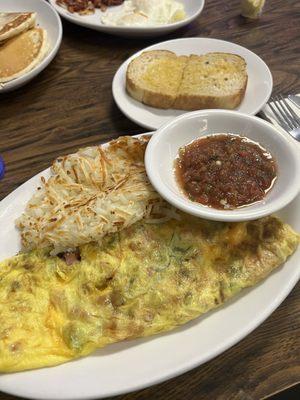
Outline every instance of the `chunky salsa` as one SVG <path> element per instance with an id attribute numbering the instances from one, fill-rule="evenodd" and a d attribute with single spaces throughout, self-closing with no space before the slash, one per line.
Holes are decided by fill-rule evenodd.
<path id="1" fill-rule="evenodd" d="M 232 209 L 244 206 L 262 200 L 273 185 L 276 179 L 277 173 L 276 163 L 271 154 L 258 144 L 245 137 L 229 134 L 219 134 L 198 139 L 180 149 L 178 156 L 175 162 L 175 172 L 179 184 L 187 196 L 193 201 L 218 209 Z"/>

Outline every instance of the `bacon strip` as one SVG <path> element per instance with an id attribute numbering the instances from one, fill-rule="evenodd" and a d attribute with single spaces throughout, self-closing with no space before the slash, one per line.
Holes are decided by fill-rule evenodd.
<path id="1" fill-rule="evenodd" d="M 102 12 L 103 10 L 104 12 L 107 8 L 107 7 L 120 5 L 125 1 L 123 0 L 56 0 L 56 3 L 61 6 L 65 6 L 69 12 L 73 13 L 77 12 L 81 15 L 94 13 L 96 8 L 100 8 Z"/>

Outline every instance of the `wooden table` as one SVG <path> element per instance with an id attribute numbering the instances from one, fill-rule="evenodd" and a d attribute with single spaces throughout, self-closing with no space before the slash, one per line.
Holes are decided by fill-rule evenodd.
<path id="1" fill-rule="evenodd" d="M 100 143 L 120 135 L 142 133 L 143 129 L 129 121 L 115 106 L 111 93 L 111 84 L 114 74 L 121 63 L 136 51 L 156 42 L 173 38 L 198 36 L 229 40 L 253 50 L 267 62 L 272 71 L 274 79 L 274 91 L 286 93 L 300 92 L 299 81 L 300 26 L 299 22 L 300 0 L 268 0 L 262 17 L 259 21 L 249 23 L 239 16 L 239 0 L 207 0 L 203 13 L 197 21 L 169 36 L 159 39 L 122 39 L 105 35 L 64 22 L 64 37 L 59 54 L 47 69 L 28 85 L 12 93 L 0 96 L 0 153 L 5 160 L 7 169 L 5 177 L 0 183 L 0 200 L 33 175 L 47 167 L 55 157 L 72 152 L 81 147 Z M 248 400 L 265 398 L 294 385 L 300 381 L 300 285 L 298 284 L 281 306 L 257 329 L 240 343 L 220 356 L 196 369 L 172 380 L 151 388 L 116 398 L 119 400 L 183 399 L 192 400 Z M 0 400 L 14 399 L 6 394 L 0 394 Z"/>

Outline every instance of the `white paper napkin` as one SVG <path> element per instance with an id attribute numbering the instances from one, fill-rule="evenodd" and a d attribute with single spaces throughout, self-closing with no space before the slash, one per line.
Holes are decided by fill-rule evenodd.
<path id="1" fill-rule="evenodd" d="M 261 111 L 278 129 L 283 130 L 284 130 L 280 125 L 277 119 L 273 113 L 271 109 L 267 104 Z M 293 110 L 299 117 L 300 119 L 300 108 L 299 108 L 286 97 L 286 99 L 288 103 Z M 298 94 L 297 95 L 300 99 L 300 94 Z M 295 142 L 300 144 L 300 142 L 297 142 L 295 139 Z"/>

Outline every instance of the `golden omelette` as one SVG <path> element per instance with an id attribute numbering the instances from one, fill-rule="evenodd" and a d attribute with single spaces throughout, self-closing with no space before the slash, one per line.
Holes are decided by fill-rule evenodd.
<path id="1" fill-rule="evenodd" d="M 243 223 L 223 223 L 203 220 L 182 214 L 180 221 L 172 220 L 159 224 L 148 224 L 142 221 L 120 232 L 105 236 L 102 245 L 88 244 L 80 247 L 81 260 L 69 265 L 61 258 L 47 255 L 44 249 L 18 255 L 0 263 L 0 372 L 10 372 L 56 365 L 88 354 L 96 349 L 117 341 L 151 335 L 170 330 L 191 320 L 221 304 L 244 288 L 255 284 L 263 279 L 274 269 L 284 262 L 297 248 L 299 237 L 290 227 L 274 217 Z"/>

